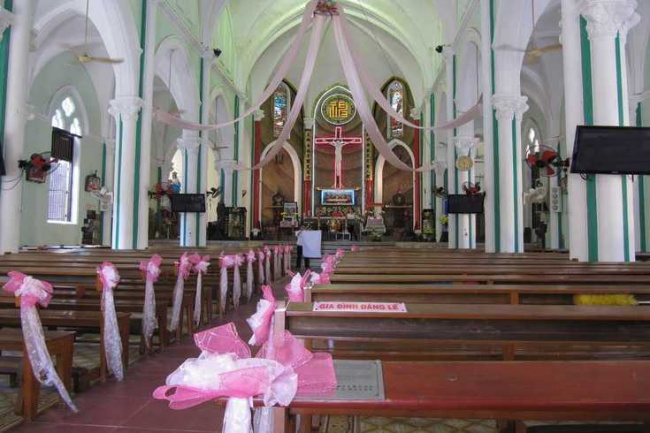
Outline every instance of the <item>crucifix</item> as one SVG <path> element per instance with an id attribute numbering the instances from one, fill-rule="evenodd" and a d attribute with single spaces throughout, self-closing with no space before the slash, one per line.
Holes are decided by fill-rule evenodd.
<path id="1" fill-rule="evenodd" d="M 343 131 L 342 127 L 336 127 L 334 137 L 326 137 L 316 138 L 313 142 L 317 145 L 328 145 L 333 146 L 335 155 L 334 170 L 334 180 L 333 189 L 343 189 L 342 172 L 343 146 L 344 147 L 349 144 L 362 144 L 362 137 L 355 137 L 347 138 L 343 137 Z"/>

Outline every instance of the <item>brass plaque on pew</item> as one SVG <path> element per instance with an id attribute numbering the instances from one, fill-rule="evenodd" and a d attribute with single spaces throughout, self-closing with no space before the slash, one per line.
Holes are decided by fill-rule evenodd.
<path id="1" fill-rule="evenodd" d="M 384 400 L 385 398 L 381 361 L 349 360 L 335 360 L 334 365 L 337 378 L 337 387 L 335 391 L 330 394 L 320 394 L 316 396 L 298 395 L 295 399 L 306 398 L 330 401 L 331 400 L 361 401 L 376 400 Z"/>

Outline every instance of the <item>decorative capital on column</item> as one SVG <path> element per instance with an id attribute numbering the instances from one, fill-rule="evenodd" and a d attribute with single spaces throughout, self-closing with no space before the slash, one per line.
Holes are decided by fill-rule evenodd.
<path id="1" fill-rule="evenodd" d="M 496 116 L 499 121 L 511 121 L 515 115 L 521 113 L 521 116 L 528 109 L 528 105 L 526 103 L 528 98 L 523 96 L 519 96 L 499 94 L 495 94 L 492 98 L 492 102 L 493 106 L 496 110 Z"/>
<path id="2" fill-rule="evenodd" d="M 0 42 L 1 42 L 5 31 L 8 27 L 12 25 L 14 17 L 13 13 L 2 7 L 0 7 Z"/>
<path id="3" fill-rule="evenodd" d="M 458 136 L 454 138 L 454 144 L 457 149 L 461 155 L 468 155 L 472 148 L 478 143 L 479 139 L 473 136 Z"/>
<path id="4" fill-rule="evenodd" d="M 185 137 L 177 139 L 177 145 L 179 149 L 188 151 L 192 154 L 198 154 L 201 141 L 200 137 Z"/>
<path id="5" fill-rule="evenodd" d="M 521 122 L 524 114 L 528 111 L 530 107 L 527 103 L 527 97 L 521 97 L 525 99 L 519 104 L 515 110 L 515 117 L 518 122 Z"/>
<path id="6" fill-rule="evenodd" d="M 136 97 L 121 97 L 111 100 L 109 103 L 109 114 L 119 120 L 119 116 L 125 121 L 136 121 L 139 112 L 144 105 L 144 101 L 140 98 Z"/>
<path id="7" fill-rule="evenodd" d="M 303 119 L 304 125 L 304 129 L 312 129 L 315 123 L 315 119 L 310 117 L 306 117 Z"/>
<path id="8" fill-rule="evenodd" d="M 578 7 L 581 15 L 583 15 L 587 21 L 587 29 L 590 39 L 604 37 L 611 38 L 615 38 L 619 30 L 623 38 L 627 37 L 627 32 L 640 21 L 640 17 L 635 11 L 638 5 L 637 0 L 579 0 Z"/>
<path id="9" fill-rule="evenodd" d="M 265 114 L 264 110 L 259 109 L 254 112 L 254 120 L 256 121 L 260 121 L 265 118 Z"/>

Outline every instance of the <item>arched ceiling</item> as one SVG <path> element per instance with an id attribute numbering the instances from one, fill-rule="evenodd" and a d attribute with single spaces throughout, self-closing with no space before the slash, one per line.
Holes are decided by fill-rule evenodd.
<path id="1" fill-rule="evenodd" d="M 445 43 L 440 16 L 449 16 L 449 11 L 439 14 L 440 8 L 456 7 L 446 0 L 340 0 L 353 27 L 353 43 L 358 46 L 369 64 L 378 56 L 385 58 L 386 68 L 400 74 L 409 80 L 409 84 L 421 90 L 432 84 L 439 61 L 434 49 L 438 45 Z M 234 43 L 237 51 L 239 78 L 242 84 L 250 86 L 254 99 L 259 83 L 253 82 L 258 79 L 267 81 L 275 64 L 265 57 L 271 56 L 277 62 L 286 50 L 300 22 L 306 0 L 238 0 L 228 2 L 226 8 L 231 20 Z M 323 65 L 334 65 L 333 76 L 338 77 L 340 68 L 336 48 L 330 49 L 329 45 L 333 45 L 333 34 L 328 30 L 328 36 L 324 43 L 325 48 L 321 56 Z M 256 71 L 260 67 L 266 68 L 267 73 Z M 333 84 L 338 78 L 324 85 Z M 292 75 L 291 80 L 296 81 Z"/>

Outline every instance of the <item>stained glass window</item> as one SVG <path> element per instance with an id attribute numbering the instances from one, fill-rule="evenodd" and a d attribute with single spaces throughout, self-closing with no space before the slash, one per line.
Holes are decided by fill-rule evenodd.
<path id="1" fill-rule="evenodd" d="M 404 117 L 404 108 L 405 92 L 404 85 L 399 81 L 395 80 L 388 86 L 388 100 L 395 111 Z M 391 117 L 389 120 L 388 130 L 390 138 L 398 138 L 403 136 L 404 132 L 404 125 Z"/>
<path id="2" fill-rule="evenodd" d="M 273 117 L 274 138 L 279 137 L 287 119 L 289 108 L 290 110 L 289 94 L 289 90 L 286 84 L 282 83 L 278 88 L 274 94 Z"/>

